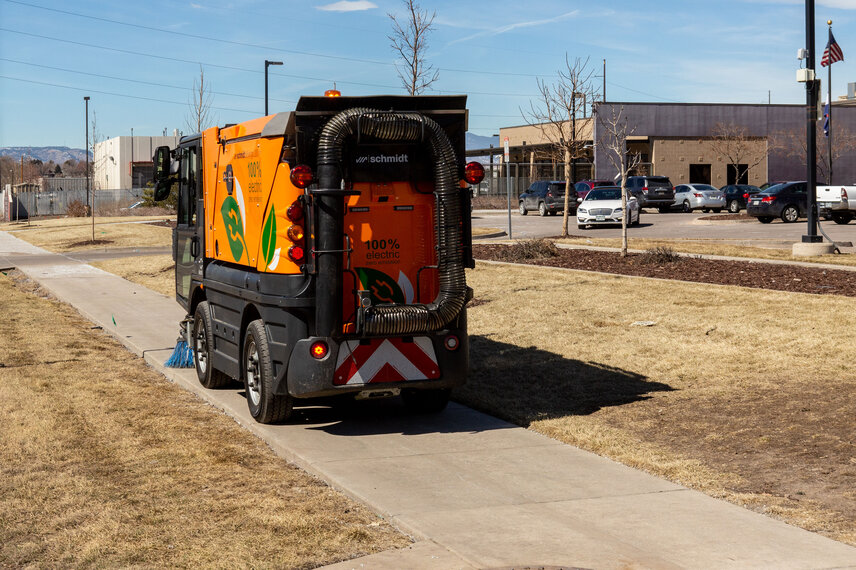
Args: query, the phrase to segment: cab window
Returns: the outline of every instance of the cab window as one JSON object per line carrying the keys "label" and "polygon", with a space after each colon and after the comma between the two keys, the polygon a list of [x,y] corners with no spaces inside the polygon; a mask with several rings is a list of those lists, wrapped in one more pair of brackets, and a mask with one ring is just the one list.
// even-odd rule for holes
{"label": "cab window", "polygon": [[178,225],[194,225],[196,217],[195,214],[195,201],[197,189],[197,176],[198,170],[197,151],[197,147],[187,147],[182,150],[181,154],[179,188],[179,192],[177,208]]}

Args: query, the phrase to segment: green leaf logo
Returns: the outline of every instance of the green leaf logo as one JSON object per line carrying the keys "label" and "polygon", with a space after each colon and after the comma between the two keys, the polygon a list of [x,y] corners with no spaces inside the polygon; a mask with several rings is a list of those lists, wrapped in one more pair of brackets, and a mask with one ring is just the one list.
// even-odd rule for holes
{"label": "green leaf logo", "polygon": [[226,227],[226,231],[230,247],[233,257],[236,262],[240,261],[246,248],[245,238],[243,234],[243,224],[238,204],[233,197],[228,196],[224,201],[221,207],[221,213]]}
{"label": "green leaf logo", "polygon": [[265,262],[265,266],[269,266],[273,259],[276,247],[276,225],[275,210],[272,204],[270,211],[264,225],[262,235],[262,249]]}
{"label": "green leaf logo", "polygon": [[395,280],[381,271],[375,269],[358,267],[356,270],[364,289],[369,291],[373,303],[378,304],[387,304],[392,303],[401,304],[405,304],[405,298],[401,289]]}

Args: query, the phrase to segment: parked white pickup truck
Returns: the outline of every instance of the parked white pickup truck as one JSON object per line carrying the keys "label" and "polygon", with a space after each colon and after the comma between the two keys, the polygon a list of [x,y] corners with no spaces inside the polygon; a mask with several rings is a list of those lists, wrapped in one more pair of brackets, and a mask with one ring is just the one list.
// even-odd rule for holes
{"label": "parked white pickup truck", "polygon": [[835,185],[833,186],[817,186],[817,201],[818,213],[821,217],[830,218],[835,222],[842,225],[847,224],[856,217],[856,186],[845,186]]}

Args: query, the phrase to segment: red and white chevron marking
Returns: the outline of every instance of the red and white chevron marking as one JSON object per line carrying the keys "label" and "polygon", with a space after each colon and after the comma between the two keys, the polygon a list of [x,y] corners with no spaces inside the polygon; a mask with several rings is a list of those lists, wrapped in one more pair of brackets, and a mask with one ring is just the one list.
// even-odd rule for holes
{"label": "red and white chevron marking", "polygon": [[427,337],[414,337],[412,342],[406,342],[399,338],[385,339],[372,339],[370,343],[361,345],[359,341],[347,341],[340,346],[334,378],[334,385],[359,385],[363,384],[417,380],[436,379],[440,377],[439,367],[431,340]]}

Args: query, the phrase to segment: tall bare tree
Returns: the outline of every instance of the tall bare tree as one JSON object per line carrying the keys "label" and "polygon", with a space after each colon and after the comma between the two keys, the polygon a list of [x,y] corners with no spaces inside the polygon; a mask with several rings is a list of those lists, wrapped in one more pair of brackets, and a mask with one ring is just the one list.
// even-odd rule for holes
{"label": "tall bare tree", "polygon": [[750,136],[745,126],[732,123],[724,123],[720,122],[713,127],[712,134],[711,148],[715,154],[725,159],[735,174],[735,184],[739,182],[744,175],[748,176],[749,171],[763,162],[767,155],[763,146],[763,138]]}
{"label": "tall bare tree", "polygon": [[620,179],[622,206],[622,235],[621,256],[626,258],[628,246],[627,236],[628,208],[628,194],[626,183],[628,175],[641,163],[641,157],[638,152],[629,152],[627,145],[627,140],[636,130],[636,126],[629,126],[622,106],[618,108],[611,105],[609,115],[596,115],[601,127],[598,143],[606,152],[605,154],[612,165],[618,172]]}
{"label": "tall bare tree", "polygon": [[438,71],[425,60],[428,47],[427,39],[430,32],[434,29],[433,23],[437,13],[423,10],[415,0],[403,0],[406,12],[405,16],[401,17],[391,13],[387,14],[392,22],[393,29],[392,33],[388,38],[394,51],[401,57],[403,64],[396,63],[396,70],[403,86],[411,96],[420,94],[438,79]]}
{"label": "tall bare tree", "polygon": [[201,65],[199,77],[194,79],[191,98],[188,103],[189,109],[185,121],[186,127],[190,133],[199,133],[211,126],[212,120],[210,114],[212,99],[212,95],[210,89],[210,84],[205,84],[204,74],[204,70]]}
{"label": "tall bare tree", "polygon": [[562,232],[563,237],[568,235],[568,223],[570,196],[576,176],[574,171],[576,160],[584,156],[587,140],[581,136],[581,122],[576,119],[585,112],[586,103],[596,100],[598,93],[594,78],[594,69],[589,66],[589,59],[575,58],[572,62],[566,53],[565,60],[566,66],[557,72],[557,80],[552,83],[538,79],[539,99],[530,103],[530,110],[522,112],[525,121],[539,130],[544,140],[548,141],[554,153],[564,161],[566,185]]}

